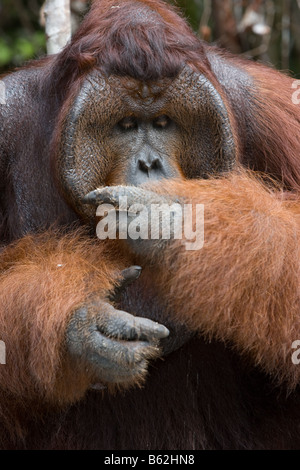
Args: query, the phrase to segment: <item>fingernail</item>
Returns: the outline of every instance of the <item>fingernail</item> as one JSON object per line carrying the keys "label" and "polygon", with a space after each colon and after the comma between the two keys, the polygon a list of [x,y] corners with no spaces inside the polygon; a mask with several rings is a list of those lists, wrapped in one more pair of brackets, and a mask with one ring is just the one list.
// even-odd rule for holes
{"label": "fingernail", "polygon": [[133,270],[135,279],[138,279],[140,277],[142,270],[143,269],[139,266],[132,266],[131,270],[132,269]]}
{"label": "fingernail", "polygon": [[170,332],[167,328],[162,325],[158,325],[157,330],[156,330],[158,334],[160,339],[161,339],[165,338],[169,336]]}
{"label": "fingernail", "polygon": [[97,190],[95,190],[89,193],[81,199],[84,204],[95,204],[97,201],[97,197],[98,193]]}

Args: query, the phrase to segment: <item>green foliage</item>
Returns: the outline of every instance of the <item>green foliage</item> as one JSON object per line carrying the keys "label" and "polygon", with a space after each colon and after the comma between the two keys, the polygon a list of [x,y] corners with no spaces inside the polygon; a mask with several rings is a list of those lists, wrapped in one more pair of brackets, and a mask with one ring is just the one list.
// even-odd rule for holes
{"label": "green foliage", "polygon": [[4,39],[0,38],[0,66],[4,66],[8,64],[12,61],[13,57],[13,55],[12,48],[6,43]]}
{"label": "green foliage", "polygon": [[198,31],[200,21],[202,12],[203,10],[203,0],[178,0],[173,2],[174,3],[179,7],[180,7],[184,14],[195,31]]}
{"label": "green foliage", "polygon": [[27,61],[45,54],[46,50],[46,40],[44,31],[39,22],[40,9],[44,0],[0,0],[0,71],[5,71],[11,68],[21,65]]}
{"label": "green foliage", "polygon": [[22,31],[20,35],[17,34],[10,37],[0,38],[0,67],[4,68],[10,66],[18,66],[27,61],[40,55],[40,54],[45,52],[46,45],[45,34],[41,31],[37,31],[32,34],[24,34]]}

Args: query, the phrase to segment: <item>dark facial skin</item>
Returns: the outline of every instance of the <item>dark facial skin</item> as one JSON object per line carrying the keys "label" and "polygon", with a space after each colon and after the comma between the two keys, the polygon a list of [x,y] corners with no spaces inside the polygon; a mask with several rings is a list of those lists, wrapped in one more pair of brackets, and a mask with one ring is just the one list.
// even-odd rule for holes
{"label": "dark facial skin", "polygon": [[185,67],[175,80],[167,79],[150,83],[142,83],[131,78],[113,76],[105,77],[96,71],[86,79],[81,90],[66,117],[57,163],[57,171],[60,185],[66,198],[76,211],[85,217],[91,218],[95,215],[82,201],[85,195],[98,187],[120,184],[127,185],[136,185],[165,178],[186,178],[205,177],[232,169],[236,161],[236,149],[229,116],[220,95],[205,77]]}
{"label": "dark facial skin", "polygon": [[139,185],[145,182],[159,180],[163,178],[174,178],[180,176],[180,170],[173,164],[172,166],[172,160],[168,154],[168,149],[165,143],[170,141],[176,132],[176,123],[166,115],[162,114],[152,119],[141,114],[140,116],[136,115],[126,116],[115,126],[113,134],[115,138],[121,142],[125,148],[130,148],[131,156],[128,160],[124,177],[127,184]]}

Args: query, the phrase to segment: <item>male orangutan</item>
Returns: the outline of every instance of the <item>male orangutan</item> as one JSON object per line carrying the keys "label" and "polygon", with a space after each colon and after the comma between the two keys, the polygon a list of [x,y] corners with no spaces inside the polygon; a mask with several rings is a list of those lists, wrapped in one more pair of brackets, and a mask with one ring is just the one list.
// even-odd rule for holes
{"label": "male orangutan", "polygon": [[[270,68],[236,58],[198,40],[175,8],[160,0],[96,0],[73,39],[60,54],[33,63],[2,78],[6,91],[6,103],[0,106],[0,228],[2,244],[0,259],[0,339],[6,346],[6,365],[0,365],[0,442],[3,449],[294,449],[300,446],[299,380],[300,367],[292,362],[292,343],[300,338],[299,312],[300,164],[300,108],[292,102],[292,79]],[[124,194],[133,202],[173,201],[205,204],[205,237],[203,250],[187,251],[180,240],[101,241],[96,238],[96,205],[106,201],[117,206],[117,196]]]}

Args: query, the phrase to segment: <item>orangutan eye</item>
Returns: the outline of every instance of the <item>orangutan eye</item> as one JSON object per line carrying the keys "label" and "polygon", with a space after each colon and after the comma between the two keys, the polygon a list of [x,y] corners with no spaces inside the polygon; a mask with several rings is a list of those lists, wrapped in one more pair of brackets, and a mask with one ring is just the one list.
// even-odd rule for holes
{"label": "orangutan eye", "polygon": [[136,129],[138,127],[136,118],[132,117],[133,116],[129,116],[124,118],[118,123],[118,125],[121,129],[125,131],[132,130]]}
{"label": "orangutan eye", "polygon": [[171,119],[166,115],[161,115],[154,120],[153,125],[155,128],[159,129],[163,129],[167,128],[170,123],[171,123]]}

